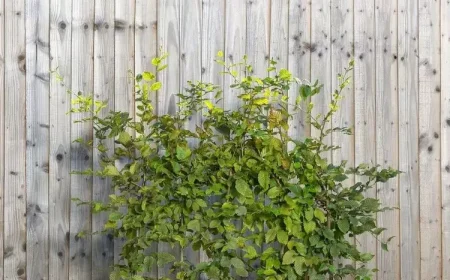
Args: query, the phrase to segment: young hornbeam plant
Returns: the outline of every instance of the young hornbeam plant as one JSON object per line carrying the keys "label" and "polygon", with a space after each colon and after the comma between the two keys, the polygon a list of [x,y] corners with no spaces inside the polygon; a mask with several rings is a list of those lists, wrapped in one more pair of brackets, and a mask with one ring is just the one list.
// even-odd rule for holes
{"label": "young hornbeam plant", "polygon": [[[157,115],[149,97],[161,88],[161,82],[156,81],[156,73],[144,72],[136,76],[136,122],[128,113],[111,111],[103,118],[98,112],[107,105],[80,94],[75,96],[73,113],[82,113],[85,122],[93,122],[95,140],[85,144],[93,146],[102,154],[99,170],[85,170],[78,173],[110,178],[116,194],[110,194],[108,202],[88,201],[94,212],[109,212],[109,218],[104,227],[104,232],[125,239],[121,255],[123,261],[115,266],[110,279],[157,279],[145,275],[160,266],[171,267],[167,275],[159,275],[159,279],[199,279],[201,275],[211,279],[224,280],[238,277],[274,280],[280,279],[343,279],[347,274],[359,279],[371,279],[372,270],[364,266],[374,256],[369,252],[361,252],[351,239],[365,233],[377,236],[385,229],[376,226],[376,214],[385,210],[378,199],[364,196],[367,190],[398,175],[400,171],[362,164],[356,167],[347,167],[345,161],[335,166],[322,156],[324,152],[339,148],[324,143],[324,138],[331,133],[351,133],[350,129],[337,127],[329,129],[329,122],[336,111],[344,89],[350,82],[349,75],[354,67],[352,61],[339,78],[339,84],[333,95],[327,114],[312,116],[313,104],[306,101],[312,96],[318,94],[323,86],[295,79],[287,69],[276,69],[276,63],[272,60],[266,77],[253,76],[251,67],[245,60],[232,65],[222,60],[223,53],[219,51],[217,61],[234,83],[230,86],[240,100],[239,108],[225,111],[207,97],[215,95],[217,101],[223,90],[218,86],[203,82],[189,82],[185,91],[179,94],[178,111],[172,114]],[[305,110],[311,125],[319,132],[317,137],[293,140],[289,135],[292,116]],[[183,253],[187,247],[204,252],[208,258],[206,262],[192,263]],[[177,254],[151,251],[150,246],[157,243],[164,243],[179,249]],[[200,112],[204,114],[201,124],[191,130],[185,124],[191,116]],[[294,83],[300,90],[295,104],[289,104],[287,93]],[[157,72],[165,68],[165,54],[152,60]],[[346,180],[352,175],[363,180],[353,184]],[[110,151],[106,142],[113,138],[115,145]]]}

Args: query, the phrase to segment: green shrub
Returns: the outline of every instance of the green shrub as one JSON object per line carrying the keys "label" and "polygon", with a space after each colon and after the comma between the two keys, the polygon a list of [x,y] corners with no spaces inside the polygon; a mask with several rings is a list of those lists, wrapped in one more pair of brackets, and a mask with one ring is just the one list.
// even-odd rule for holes
{"label": "green shrub", "polygon": [[[75,97],[73,113],[83,113],[86,117],[83,121],[92,122],[95,130],[96,149],[103,154],[100,170],[86,170],[79,173],[111,178],[115,193],[110,196],[109,202],[89,202],[94,212],[109,212],[109,218],[104,228],[106,232],[126,239],[121,254],[123,262],[115,267],[111,279],[152,279],[145,274],[156,266],[170,266],[170,275],[158,275],[162,279],[175,276],[179,279],[199,279],[202,274],[211,279],[232,279],[253,274],[259,279],[341,279],[346,275],[354,275],[358,279],[370,279],[371,271],[363,265],[373,257],[369,252],[360,252],[351,238],[366,232],[378,236],[384,229],[376,226],[376,213],[385,210],[377,199],[365,197],[364,193],[378,182],[384,182],[400,173],[390,168],[383,169],[362,164],[355,168],[346,166],[345,161],[338,165],[333,165],[322,156],[324,152],[339,148],[324,143],[324,138],[331,133],[351,133],[349,128],[327,128],[332,116],[337,110],[342,91],[350,81],[348,77],[353,67],[352,61],[343,75],[339,75],[339,85],[333,96],[328,114],[315,116],[311,115],[313,105],[305,101],[321,91],[321,85],[307,83],[294,78],[287,69],[276,70],[276,62],[271,61],[267,77],[261,78],[250,75],[251,67],[244,60],[237,64],[228,64],[220,59],[223,54],[219,51],[217,61],[234,82],[231,86],[238,95],[240,107],[233,110],[224,110],[207,98],[213,95],[221,97],[221,90],[217,85],[201,82],[190,82],[184,92],[179,95],[178,112],[172,115],[156,115],[148,97],[161,88],[155,73],[145,72],[136,76],[137,122],[125,112],[112,112],[101,118],[98,112],[107,105],[101,102],[93,102],[92,97],[79,94]],[[295,140],[288,135],[292,115],[306,112],[311,125],[318,131],[318,137]],[[188,248],[206,253],[208,262],[190,263],[188,259],[165,252],[151,252],[150,245],[162,242],[169,244],[183,252]],[[287,92],[293,84],[298,84],[299,96],[293,105],[289,103]],[[194,129],[187,129],[188,118],[203,114],[203,121]],[[165,55],[152,60],[158,71],[164,69]],[[364,180],[353,184],[347,183],[346,179],[353,175]],[[114,138],[115,148],[109,152],[104,142]],[[355,265],[341,265],[343,259]],[[119,167],[115,163],[119,160],[126,163]]]}

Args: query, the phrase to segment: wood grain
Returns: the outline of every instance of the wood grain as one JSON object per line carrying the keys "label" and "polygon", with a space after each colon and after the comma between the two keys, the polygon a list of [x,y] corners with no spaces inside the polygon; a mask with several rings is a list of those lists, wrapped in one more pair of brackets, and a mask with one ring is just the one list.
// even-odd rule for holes
{"label": "wood grain", "polygon": [[[311,43],[310,47],[311,63],[311,81],[313,82],[317,80],[324,86],[321,93],[312,97],[311,101],[314,105],[312,113],[314,117],[319,114],[324,115],[328,112],[333,90],[332,88],[331,67],[331,11],[330,0],[321,0],[317,1],[313,1],[311,7],[311,17],[316,20],[311,20]],[[318,137],[319,135],[319,131],[311,126],[311,136]],[[331,136],[327,136],[324,140],[327,145],[331,145]],[[331,152],[326,152],[322,155],[328,159],[331,159]],[[331,128],[331,124],[327,124],[327,129]]]}
{"label": "wood grain", "polygon": [[[127,1],[115,0],[114,33],[114,43],[115,47],[114,52],[114,111],[128,112],[130,117],[133,118],[135,114],[134,80],[132,78],[135,72],[135,37],[133,32],[135,24],[135,1]],[[119,256],[122,248],[124,239],[118,237],[114,242],[114,264],[123,263]],[[116,160],[116,166],[120,169],[126,164],[126,160]]]}
{"label": "wood grain", "polygon": [[[2,43],[0,45],[0,91],[4,94],[0,94],[0,264],[3,264],[4,248],[3,244],[4,232],[4,191],[5,187],[4,183],[5,169],[4,170],[5,162],[5,96],[5,63],[4,59],[5,55],[4,44]],[[5,25],[4,0],[0,0],[0,43],[5,41]],[[3,279],[4,271],[3,265],[0,265],[0,279]]]}
{"label": "wood grain", "polygon": [[450,21],[450,1],[441,1],[441,47],[440,45],[441,53],[441,131],[441,175],[442,207],[442,279],[450,279],[450,215],[449,211],[450,207],[450,79],[447,77],[450,77],[450,25],[448,24]]}
{"label": "wood grain", "polygon": [[429,1],[419,0],[419,50],[418,54],[419,58],[419,152],[420,214],[421,260],[421,272],[420,279],[424,280],[435,279],[442,279],[442,263],[441,210],[441,173],[440,120],[440,113],[441,99],[440,92],[435,90],[440,86],[441,67],[440,62],[440,8],[439,1]]}
{"label": "wood grain", "polygon": [[[310,53],[311,47],[311,2],[306,0],[293,0],[289,2],[289,38],[288,42],[289,46],[288,66],[293,76],[303,79],[310,80],[311,76],[311,57]],[[311,135],[310,125],[307,123],[305,110],[306,110],[305,102],[303,103],[301,112],[295,112],[289,124],[291,128],[289,134],[294,140],[300,140]],[[297,85],[293,85],[289,91],[289,103],[294,105],[297,98],[299,89]]]}
{"label": "wood grain", "polygon": [[[226,21],[225,30],[225,58],[228,63],[237,63],[241,61],[246,53],[246,41],[247,35],[246,31],[247,21],[247,8],[246,1],[238,0],[226,0],[226,5],[225,9],[226,13],[225,17]],[[237,91],[229,88],[230,85],[234,83],[233,79],[227,74],[224,79],[224,90],[223,94],[224,98],[224,109],[235,109],[239,104],[239,100],[237,97]],[[236,69],[241,72],[244,69]],[[239,13],[234,12],[239,10]]]}
{"label": "wood grain", "polygon": [[49,260],[41,256],[48,256],[49,251],[48,226],[48,218],[49,148],[49,73],[50,69],[49,42],[49,0],[39,1],[29,0],[26,4],[26,64],[27,70],[26,75],[27,139],[30,143],[27,147],[26,169],[27,173],[27,236],[27,274],[29,279],[48,279]]}
{"label": "wood grain", "polygon": [[72,60],[72,46],[71,41],[72,27],[72,5],[70,0],[59,1],[51,0],[50,5],[50,56],[54,59],[50,60],[50,69],[57,72],[50,75],[50,114],[49,118],[50,130],[49,181],[49,279],[69,279],[69,253],[70,227],[69,223],[70,217],[70,170],[71,116],[66,114],[71,108],[71,97],[66,91],[71,87]]}
{"label": "wood grain", "polygon": [[[93,84],[94,36],[94,2],[87,0],[73,2],[72,11],[72,71],[71,76],[72,82],[71,87],[73,94],[78,94],[87,95],[92,94],[94,88]],[[76,202],[72,202],[70,214],[70,246],[69,279],[89,279],[92,274],[92,239],[90,234],[92,231],[92,221],[90,208],[86,205],[78,207]],[[73,141],[70,147],[71,169],[75,171],[85,170],[93,167],[92,162],[93,154],[91,148]],[[77,198],[83,201],[92,201],[92,196],[93,180],[92,176],[80,175],[71,175],[71,198]],[[91,122],[73,123],[87,116],[83,114],[72,114],[71,137],[72,141],[80,138],[87,143],[93,139],[93,128]]]}
{"label": "wood grain", "polygon": [[417,25],[418,10],[417,1],[412,1],[398,0],[398,79],[399,133],[399,170],[403,171],[399,178],[400,234],[400,249],[401,279],[420,279],[420,251],[419,206],[418,142],[419,140],[418,127],[418,101],[419,96],[418,71],[419,62],[418,53],[418,23]]}
{"label": "wood grain", "polygon": [[25,119],[26,113],[26,90],[25,67],[26,58],[25,33],[25,0],[5,1],[5,34],[4,61],[5,65],[4,112],[5,116],[4,131],[5,147],[4,154],[5,158],[4,167],[4,230],[3,234],[4,250],[3,255],[4,279],[26,279],[26,213],[26,123]]}
{"label": "wood grain", "polygon": [[[93,79],[94,83],[94,101],[107,101],[107,107],[100,112],[100,116],[105,117],[110,110],[114,109],[114,27],[114,1],[102,0],[97,0],[95,3],[94,36],[94,75]],[[97,280],[108,279],[111,271],[111,267],[114,263],[114,244],[112,234],[94,234],[92,237],[92,279]],[[93,182],[92,197],[93,201],[107,202],[109,195],[112,191],[110,187],[111,180],[106,178],[94,177]],[[108,213],[102,213],[92,215],[92,232],[101,232],[108,217]],[[103,154],[94,148],[93,155],[93,170],[100,170],[100,162]],[[106,155],[111,155],[115,146],[111,139],[107,139],[102,144],[109,149]],[[98,140],[94,139],[94,147],[99,144]]]}
{"label": "wood grain", "polygon": [[[376,48],[376,125],[377,164],[385,167],[390,166],[398,169],[398,104],[397,63],[398,59],[397,46],[397,0],[391,1],[376,0],[375,19],[376,26],[383,24],[384,28],[377,28],[375,36]],[[389,244],[389,251],[383,250],[381,246],[377,246],[377,262],[379,270],[377,273],[379,279],[400,279],[400,269],[399,238],[394,238]],[[397,208],[383,213],[379,213],[377,219],[378,226],[388,228],[380,236],[381,240],[384,241],[393,236],[399,236],[399,212]],[[398,186],[398,179],[396,178],[384,184],[377,184],[377,195],[381,202],[386,206],[398,208],[398,199],[399,195]]]}
{"label": "wood grain", "polygon": [[[375,13],[374,9],[375,1],[355,1],[354,13],[355,19],[355,51],[354,55],[355,59],[354,79],[355,99],[355,127],[354,131],[355,139],[355,164],[356,166],[362,163],[376,163],[376,116],[375,109],[376,105],[375,80],[376,73],[375,68]],[[360,250],[373,254],[374,258],[369,262],[368,267],[372,269],[377,267],[377,247],[376,240],[371,234],[364,234],[356,238]],[[366,192],[366,195],[376,198],[376,189],[374,188]],[[356,180],[364,180],[364,178],[355,177]]]}
{"label": "wood grain", "polygon": [[[157,28],[157,13],[158,5],[156,0],[136,0],[135,29],[134,28],[135,37],[135,70],[136,74],[146,71],[154,71],[155,67],[151,63],[152,58],[156,57],[158,51]],[[149,97],[154,107],[154,111],[157,111],[157,93],[152,93]],[[150,277],[157,277],[157,266],[153,265],[151,271],[146,275]],[[155,243],[148,248],[147,253],[157,252],[159,244]],[[138,117],[135,112],[135,118],[138,122]],[[139,103],[135,102],[135,107],[136,109]]]}
{"label": "wood grain", "polygon": [[[166,63],[169,67],[158,74],[158,79],[162,84],[162,88],[158,93],[158,113],[159,115],[176,113],[177,108],[176,104],[179,98],[175,96],[180,92],[180,58],[184,55],[181,53],[180,38],[180,0],[165,0],[159,2],[158,25],[158,39],[163,51],[169,53]],[[179,259],[181,254],[179,245],[172,248],[168,243],[160,243],[158,246],[158,252],[169,252]],[[168,276],[170,268],[167,264],[167,266],[158,268],[158,277]]]}

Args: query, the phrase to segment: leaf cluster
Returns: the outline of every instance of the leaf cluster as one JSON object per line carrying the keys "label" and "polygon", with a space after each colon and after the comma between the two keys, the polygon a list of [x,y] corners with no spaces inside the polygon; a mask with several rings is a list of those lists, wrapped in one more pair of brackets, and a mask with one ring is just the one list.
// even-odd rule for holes
{"label": "leaf cluster", "polygon": [[[376,225],[376,213],[386,210],[376,198],[365,197],[365,192],[379,182],[384,182],[400,173],[395,170],[362,164],[356,167],[348,167],[344,161],[338,165],[332,164],[323,156],[324,152],[340,148],[324,144],[324,139],[331,133],[352,133],[349,128],[326,128],[338,106],[353,67],[352,61],[339,78],[339,84],[326,115],[312,116],[313,104],[307,100],[321,91],[322,85],[297,79],[286,69],[277,69],[275,61],[271,61],[267,77],[255,77],[245,58],[241,63],[229,64],[222,60],[223,53],[219,52],[217,61],[234,83],[230,86],[238,95],[240,106],[232,110],[225,110],[218,105],[221,99],[222,89],[215,85],[203,82],[189,82],[186,89],[179,94],[178,113],[157,115],[149,97],[163,86],[156,78],[157,73],[145,72],[135,76],[137,109],[135,119],[126,112],[99,113],[107,105],[82,94],[75,96],[73,113],[82,113],[86,117],[81,121],[92,122],[96,141],[87,143],[102,154],[100,170],[84,170],[79,173],[110,178],[115,193],[110,195],[108,202],[88,201],[94,212],[109,212],[109,217],[103,231],[125,239],[121,256],[124,262],[116,266],[111,279],[153,279],[145,274],[158,266],[170,266],[170,275],[159,275],[159,279],[199,279],[201,275],[220,280],[254,276],[258,279],[341,279],[348,274],[360,279],[370,279],[371,271],[364,265],[374,256],[368,252],[361,252],[351,239],[365,233],[377,236],[384,230]],[[297,140],[289,136],[292,116],[303,112],[307,114],[311,125],[319,131],[318,136]],[[183,255],[187,248],[204,252],[208,258],[207,262],[193,263]],[[165,243],[180,251],[181,256],[167,252],[154,252],[148,249],[155,243]],[[202,113],[202,121],[193,129],[186,125],[190,117]],[[295,104],[290,104],[286,93],[294,87],[300,90]],[[167,55],[152,59],[157,72],[165,68],[164,61]],[[362,178],[351,185],[349,177]],[[342,260],[349,260],[353,264],[342,265]],[[115,143],[114,148],[107,144],[112,139]]]}

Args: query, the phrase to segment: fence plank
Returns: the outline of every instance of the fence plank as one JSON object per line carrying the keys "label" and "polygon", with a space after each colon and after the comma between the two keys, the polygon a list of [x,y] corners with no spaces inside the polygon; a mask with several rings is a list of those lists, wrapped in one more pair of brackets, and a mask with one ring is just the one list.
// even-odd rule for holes
{"label": "fence plank", "polygon": [[[398,169],[398,115],[397,72],[397,1],[387,0],[376,0],[375,20],[378,27],[384,26],[376,29],[376,127],[377,164],[384,166],[391,166]],[[380,245],[377,248],[377,262],[379,271],[377,272],[379,279],[399,279],[400,276],[399,239],[395,238],[390,242],[389,251],[383,250]],[[399,236],[399,213],[397,209],[378,214],[377,221],[379,226],[388,228],[380,236],[382,242],[392,236]],[[393,179],[386,183],[377,185],[378,197],[383,204],[392,207],[398,207],[398,179]]]}
{"label": "fence plank", "polygon": [[400,175],[399,182],[400,204],[400,255],[401,269],[400,273],[402,279],[420,279],[419,206],[418,148],[418,61],[418,27],[417,23],[418,9],[416,1],[399,0],[398,5],[398,82],[399,96],[398,100],[399,112],[399,170],[406,172]]}
{"label": "fence plank", "polygon": [[[306,0],[291,0],[289,3],[289,64],[288,62],[289,69],[295,77],[302,79],[310,80],[311,76],[311,58],[310,54],[311,44],[311,2]],[[306,122],[306,114],[302,111],[295,114],[290,122],[290,129],[289,134],[293,139],[298,140],[310,135],[310,126]],[[298,94],[298,86],[293,85],[288,94],[289,96],[289,103],[294,105]],[[306,110],[306,106],[303,106],[302,110]]]}
{"label": "fence plank", "polygon": [[[247,8],[246,1],[238,0],[226,0],[226,5],[225,9],[226,13],[225,18],[226,23],[225,30],[225,58],[228,63],[236,63],[241,61],[246,52],[246,33],[247,25],[246,20]],[[234,83],[232,77],[226,75],[224,79],[224,90],[223,94],[224,98],[223,104],[225,109],[236,109],[239,104],[239,100],[237,97],[237,90],[232,90],[228,87]]]}
{"label": "fence plank", "polygon": [[439,26],[440,10],[439,1],[429,1],[419,0],[419,116],[419,147],[420,217],[421,245],[421,274],[420,279],[426,280],[433,279],[441,279],[441,266],[442,262],[441,255],[441,211],[440,158],[440,114],[438,108],[440,108],[440,94],[436,90],[440,85],[440,30]]}
{"label": "fence plank", "polygon": [[[375,62],[375,32],[374,1],[355,1],[354,13],[355,21],[355,54],[354,86],[355,88],[355,128],[354,132],[355,136],[355,164],[356,166],[362,163],[376,163],[376,142],[375,127],[376,123],[375,110],[375,78],[376,72],[374,68]],[[376,239],[369,234],[365,234],[356,238],[357,244],[362,251],[375,255],[368,265],[371,269],[376,268],[377,259],[376,252]],[[375,188],[366,192],[366,195],[376,198]],[[358,181],[364,178],[357,178]]]}
{"label": "fence plank", "polygon": [[49,279],[68,279],[69,273],[69,246],[70,234],[69,230],[70,200],[70,169],[71,117],[65,114],[70,110],[70,96],[65,92],[71,85],[71,31],[72,19],[71,14],[72,8],[70,0],[59,1],[51,0],[50,5],[50,43],[51,69],[58,72],[50,76],[50,138],[49,181]]}
{"label": "fence plank", "polygon": [[[135,1],[127,1],[115,0],[115,17],[114,26],[115,54],[114,58],[115,62],[114,90],[115,96],[114,107],[115,111],[128,112],[131,118],[133,117],[135,112],[134,91],[134,84],[130,77],[130,71],[134,74],[135,68],[135,41],[133,29],[135,21]],[[120,252],[123,245],[123,239],[119,238],[114,241],[114,263],[121,263],[120,256]],[[120,160],[116,163],[120,169],[126,162]]]}
{"label": "fence plank", "polygon": [[[169,114],[174,114],[177,109],[176,103],[178,102],[178,98],[176,96],[180,89],[180,83],[179,79],[180,75],[180,58],[182,55],[180,49],[180,0],[165,0],[159,2],[158,25],[158,40],[164,51],[169,53],[166,63],[169,67],[158,74],[158,78],[162,83],[163,87],[158,94],[158,115]],[[178,245],[173,248],[167,243],[160,243],[158,246],[158,252],[168,252],[172,254],[178,259],[180,258],[180,249]],[[170,267],[168,266],[158,268],[158,276],[161,277],[168,275]]]}
{"label": "fence plank", "polygon": [[[157,32],[157,11],[158,5],[156,0],[136,0],[135,30],[135,70],[136,74],[145,71],[151,71],[155,68],[151,63],[151,59],[157,56],[158,47]],[[155,112],[157,109],[157,97],[156,93],[152,93],[149,97],[154,107]],[[155,264],[147,275],[147,276],[157,278],[157,265]],[[156,243],[150,246],[147,253],[153,253],[158,251],[158,244]],[[135,113],[136,121],[138,118]],[[138,106],[137,102],[134,106]]]}
{"label": "fence plank", "polygon": [[5,161],[4,166],[5,170],[4,209],[4,279],[26,279],[26,172],[25,168],[26,144],[26,125],[25,118],[26,114],[25,53],[25,0],[18,1],[5,1],[5,46],[5,54],[4,58],[5,68],[5,125]]}
{"label": "fence plank", "polygon": [[253,66],[253,74],[259,76],[263,76],[267,74],[267,70],[270,52],[269,46],[270,42],[270,23],[270,1],[266,0],[249,0],[247,3],[247,12],[246,17],[247,21],[246,36],[246,54],[248,57],[248,63]]}
{"label": "fence plank", "polygon": [[[312,2],[311,11],[311,18],[315,20],[311,20],[311,44],[310,48],[311,54],[311,81],[319,80],[324,86],[321,93],[311,98],[311,101],[314,103],[313,116],[317,116],[319,114],[324,115],[328,112],[331,99],[332,88],[331,69],[331,4],[330,0],[319,0]],[[319,131],[311,126],[311,135],[317,137],[319,136]],[[331,136],[327,136],[324,140],[327,145],[331,145]],[[322,155],[331,160],[331,152],[327,152]],[[327,129],[332,126],[327,125]]]}
{"label": "fence plank", "polygon": [[450,279],[450,215],[449,211],[450,207],[450,78],[450,20],[450,1],[441,1],[441,44],[440,48],[441,52],[441,85],[440,89],[441,95],[441,155],[442,159],[441,164],[442,175],[441,179],[442,197],[442,259],[443,263],[442,268],[442,279]]}
{"label": "fence plank", "polygon": [[[223,67],[213,61],[217,58],[217,53],[224,50],[225,37],[224,29],[225,31],[225,0],[204,0],[202,6],[202,38],[201,45],[202,43],[201,66],[201,78],[203,82],[212,83],[221,87],[223,86],[223,76],[218,73],[223,71]],[[200,255],[200,262],[207,262],[209,259],[205,252],[201,250]],[[216,101],[213,93],[207,97],[211,100]],[[217,103],[221,107],[223,107],[223,99]],[[212,198],[210,202],[215,202]]]}
{"label": "fence plank", "polygon": [[[102,0],[95,1],[94,38],[94,100],[103,101],[108,101],[107,106],[104,110],[100,112],[100,116],[106,116],[108,112],[114,108],[114,8],[114,1]],[[92,235],[92,280],[99,280],[108,279],[111,267],[114,263],[114,243],[111,235],[99,234]],[[111,180],[106,178],[94,177],[93,182],[92,199],[95,201],[107,202],[111,190],[110,186]],[[92,218],[92,232],[97,232],[102,231],[108,218],[108,214],[104,213],[94,214]],[[100,162],[102,155],[98,150],[93,150],[93,170],[100,170]],[[101,143],[109,149],[108,156],[112,153],[114,146],[113,140],[109,139]],[[98,145],[98,141],[94,139],[94,147]]]}
{"label": "fence plank", "polygon": [[[94,17],[94,2],[87,0],[82,1],[74,1],[72,8],[72,82],[71,86],[73,93],[85,95],[91,94],[93,90],[93,39]],[[92,274],[92,240],[89,234],[92,230],[91,212],[89,206],[77,206],[77,202],[72,202],[70,217],[70,252],[69,279],[89,279]],[[70,154],[71,158],[71,170],[84,170],[92,167],[92,149],[80,144],[72,141]],[[91,176],[79,175],[71,175],[71,198],[76,198],[86,201],[92,200],[92,192],[93,180]],[[71,128],[71,136],[72,140],[80,138],[87,142],[92,140],[93,130],[91,123],[72,123]],[[71,116],[74,122],[86,117],[82,114],[75,114]],[[82,232],[87,233],[85,237],[79,234]]]}
{"label": "fence plank", "polygon": [[27,158],[26,163],[27,177],[27,274],[29,279],[48,279],[48,258],[41,256],[48,256],[49,241],[48,236],[48,183],[49,161],[49,69],[50,64],[49,57],[49,0],[40,1],[30,0],[26,4],[26,62],[27,70],[26,75],[27,109],[27,139],[29,143],[27,147]]}
{"label": "fence plank", "polygon": [[289,24],[289,7],[286,2],[282,1],[271,1],[270,14],[270,43],[269,48],[270,54],[270,58],[276,60],[278,68],[288,68],[288,56]]}
{"label": "fence plank", "polygon": [[[180,61],[180,92],[184,92],[184,90],[188,85],[188,81],[196,82],[201,80],[201,51],[202,39],[201,35],[202,25],[202,0],[192,0],[188,2],[184,1],[180,1],[180,28],[180,50],[181,54]],[[198,263],[200,260],[200,252],[192,250],[192,247],[188,247],[181,253],[185,255],[185,259],[186,259],[193,263]],[[201,120],[202,112],[198,112],[191,117],[186,125],[186,127],[192,131],[195,131],[196,127],[201,125]],[[189,140],[189,145],[194,145],[199,144]]]}
{"label": "fence plank", "polygon": [[[0,279],[3,279],[4,270],[3,266],[4,246],[3,248],[4,226],[4,195],[5,183],[4,179],[5,171],[4,167],[5,165],[5,111],[5,66],[4,59],[0,59],[0,90],[3,94],[0,94],[0,265]],[[0,57],[3,58],[5,57],[4,47],[5,33],[5,21],[4,4],[4,0],[0,0],[0,42],[2,42],[0,45]]]}
{"label": "fence plank", "polygon": [[[353,35],[353,7],[354,1],[331,0],[331,42],[332,58],[331,62],[332,73],[331,75],[333,90],[337,88],[339,83],[338,78],[338,74],[343,72],[349,61],[353,55],[354,40]],[[342,93],[343,98],[340,104],[340,109],[332,118],[331,125],[333,128],[340,127],[345,127],[354,128],[354,86],[352,81],[349,86]],[[343,161],[347,160],[347,167],[354,167],[354,146],[355,140],[354,135],[346,135],[338,132],[332,135],[332,144],[341,148],[332,152],[332,163],[338,165]],[[354,183],[354,176],[349,176],[349,180],[345,183],[350,186]],[[342,260],[344,265],[352,263],[350,260]],[[354,242],[353,238],[348,237],[349,242]]]}
{"label": "fence plank", "polygon": [[[225,0],[207,0],[203,2],[202,9],[202,81],[209,82],[223,87],[223,76],[218,73],[223,71],[223,67],[213,61],[217,58],[218,51],[223,51],[225,46]],[[215,96],[212,95],[208,97],[213,100]]]}

